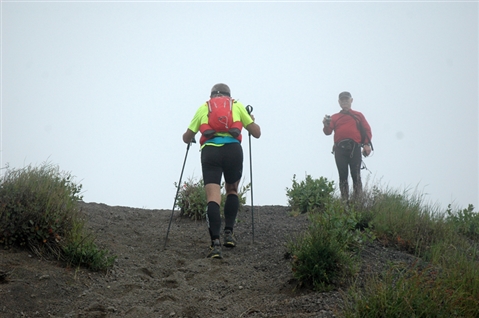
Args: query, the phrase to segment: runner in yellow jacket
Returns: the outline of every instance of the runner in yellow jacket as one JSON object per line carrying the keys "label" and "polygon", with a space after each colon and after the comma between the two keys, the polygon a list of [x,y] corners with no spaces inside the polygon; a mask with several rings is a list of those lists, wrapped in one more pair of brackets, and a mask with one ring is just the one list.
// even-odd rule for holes
{"label": "runner in yellow jacket", "polygon": [[[221,202],[221,179],[224,175],[225,182],[226,200],[224,208],[225,223],[224,232],[224,247],[236,247],[236,242],[233,232],[237,213],[239,207],[238,188],[243,169],[243,152],[241,144],[241,134],[235,137],[226,132],[217,132],[210,136],[202,135],[200,139],[202,172],[207,200],[207,220],[211,243],[209,257],[214,258],[222,258],[221,246],[220,242],[221,226],[220,206]],[[232,110],[233,121],[238,122],[255,138],[259,138],[261,134],[260,126],[254,122],[254,116],[248,113],[244,106],[239,101],[233,101]],[[208,124],[208,107],[206,103],[199,107],[183,137],[184,143],[190,143],[202,125]],[[226,84],[220,83],[213,86],[211,91],[210,98],[225,96],[231,97],[231,90]]]}

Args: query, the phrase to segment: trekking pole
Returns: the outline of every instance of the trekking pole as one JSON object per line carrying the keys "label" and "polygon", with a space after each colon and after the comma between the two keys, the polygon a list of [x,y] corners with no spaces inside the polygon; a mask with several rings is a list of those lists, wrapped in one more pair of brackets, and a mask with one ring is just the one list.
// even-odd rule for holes
{"label": "trekking pole", "polygon": [[[253,195],[253,186],[252,167],[252,163],[251,144],[251,133],[249,133],[249,150],[250,168],[250,172],[251,192],[251,203],[252,223],[252,240],[254,244],[254,214]],[[251,105],[247,105],[249,106],[246,106],[247,113],[251,115],[253,108]]]}
{"label": "trekking pole", "polygon": [[190,143],[188,143],[184,160],[180,176],[174,201],[172,211],[170,218],[167,232],[164,245],[164,249],[166,249],[166,246],[169,233],[173,215],[176,204],[177,199],[180,187],[181,187],[181,182],[188,153],[191,143],[195,143],[196,142],[194,138],[193,138]]}

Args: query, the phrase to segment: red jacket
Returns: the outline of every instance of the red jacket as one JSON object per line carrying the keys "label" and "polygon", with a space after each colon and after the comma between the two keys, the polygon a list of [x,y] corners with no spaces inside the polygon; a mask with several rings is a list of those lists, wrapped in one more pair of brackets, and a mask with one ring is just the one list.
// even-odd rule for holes
{"label": "red jacket", "polygon": [[371,142],[372,135],[371,128],[369,124],[362,113],[351,109],[349,110],[349,114],[342,111],[331,116],[331,121],[329,127],[323,127],[323,131],[326,135],[330,135],[334,130],[334,142],[336,143],[342,140],[347,139],[351,139],[358,143],[361,143],[361,135],[357,125],[357,121],[359,121],[365,129],[367,138],[364,142],[366,144]]}

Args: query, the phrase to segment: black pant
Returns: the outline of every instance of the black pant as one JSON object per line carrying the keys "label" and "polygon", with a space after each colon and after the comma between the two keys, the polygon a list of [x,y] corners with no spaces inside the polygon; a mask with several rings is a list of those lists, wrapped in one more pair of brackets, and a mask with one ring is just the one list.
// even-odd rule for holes
{"label": "black pant", "polygon": [[339,184],[342,200],[349,200],[348,167],[350,170],[353,183],[354,197],[358,197],[362,191],[362,184],[360,172],[362,159],[361,156],[361,148],[359,144],[351,140],[347,140],[339,142],[335,146],[335,159],[339,174]]}

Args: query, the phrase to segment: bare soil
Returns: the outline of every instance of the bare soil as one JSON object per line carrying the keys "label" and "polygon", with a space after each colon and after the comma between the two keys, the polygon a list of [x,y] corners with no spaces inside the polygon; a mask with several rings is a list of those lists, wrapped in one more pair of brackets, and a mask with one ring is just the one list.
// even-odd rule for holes
{"label": "bare soil", "polygon": [[[344,305],[344,291],[339,288],[333,291],[321,293],[298,287],[293,277],[286,247],[286,241],[308,228],[307,214],[292,217],[285,206],[254,206],[254,242],[251,207],[247,207],[238,214],[238,221],[235,231],[238,242],[237,248],[223,248],[223,259],[207,259],[209,239],[206,223],[178,217],[178,211],[173,216],[167,243],[164,249],[166,235],[172,210],[150,210],[81,202],[80,205],[87,217],[89,226],[96,235],[98,245],[117,256],[114,266],[107,273],[89,271],[83,268],[68,268],[55,261],[38,258],[27,251],[18,249],[0,250],[0,318],[19,317],[186,317],[341,317],[341,311]],[[361,268],[357,278],[359,282],[367,279],[368,275],[382,271],[388,262],[414,262],[414,256],[385,247],[378,242],[367,245],[362,254]]]}

